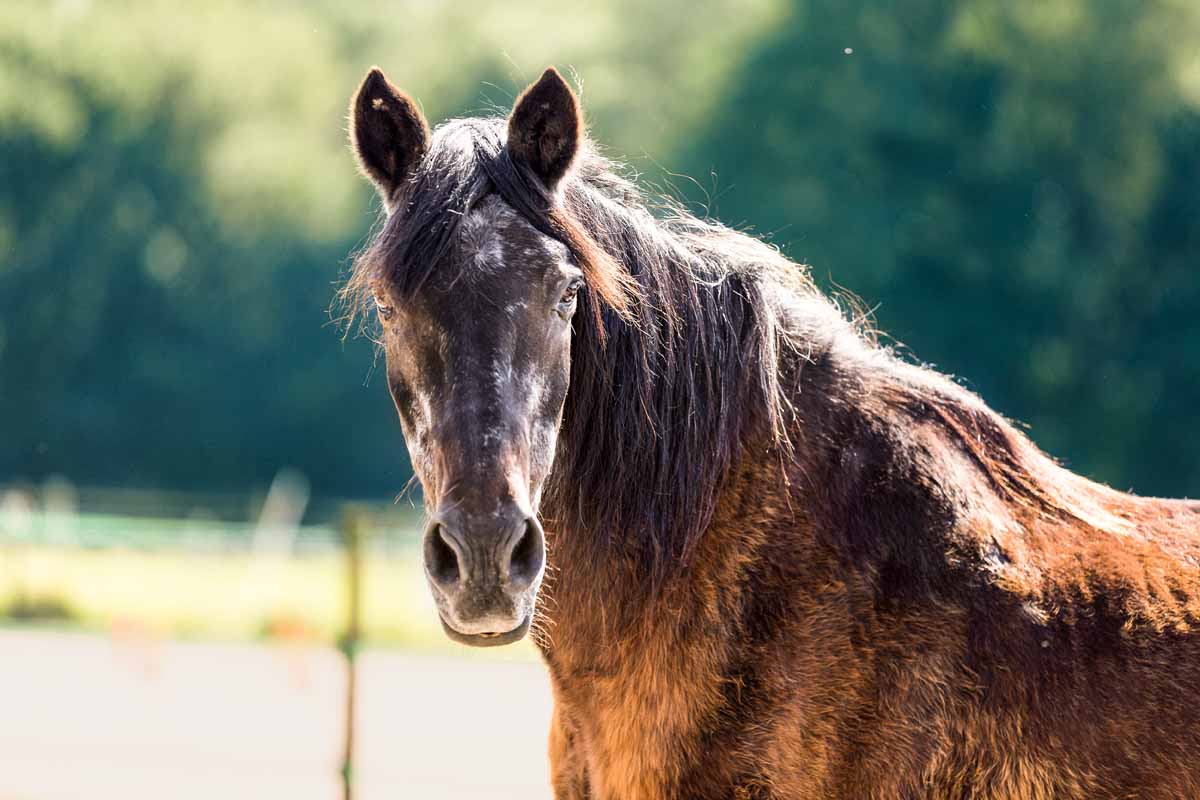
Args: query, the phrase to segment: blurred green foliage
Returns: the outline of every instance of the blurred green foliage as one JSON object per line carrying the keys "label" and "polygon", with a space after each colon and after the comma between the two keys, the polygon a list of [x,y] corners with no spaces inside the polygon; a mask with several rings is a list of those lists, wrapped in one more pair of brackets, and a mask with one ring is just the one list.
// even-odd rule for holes
{"label": "blurred green foliage", "polygon": [[358,79],[375,62],[422,101],[430,118],[507,108],[516,92],[550,62],[576,71],[594,133],[607,149],[657,179],[665,168],[697,177],[673,182],[727,222],[753,224],[831,283],[848,287],[874,307],[880,325],[938,367],[964,376],[1000,410],[1031,423],[1037,440],[1085,474],[1145,492],[1200,495],[1200,53],[1200,7],[1190,0],[975,0],[879,4],[858,0],[673,0],[659,3],[607,0],[574,12],[545,0],[517,4],[276,2],[9,0],[0,5],[0,453],[0,480],[60,473],[84,483],[199,489],[262,487],[282,465],[301,469],[319,494],[388,495],[409,478],[402,441],[368,341],[342,340],[327,311],[339,273],[376,218],[375,205],[345,146],[345,107]]}
{"label": "blurred green foliage", "polygon": [[1030,424],[1034,440],[1084,474],[1145,493],[1200,496],[1200,48],[1200,5],[1189,0],[967,0],[957,3],[917,0],[886,6],[864,0],[811,0],[798,4],[745,61],[719,116],[674,162],[698,175],[712,168],[721,179],[711,194],[719,217],[770,232],[820,278],[861,296],[883,330],[943,370],[962,376],[998,410]]}

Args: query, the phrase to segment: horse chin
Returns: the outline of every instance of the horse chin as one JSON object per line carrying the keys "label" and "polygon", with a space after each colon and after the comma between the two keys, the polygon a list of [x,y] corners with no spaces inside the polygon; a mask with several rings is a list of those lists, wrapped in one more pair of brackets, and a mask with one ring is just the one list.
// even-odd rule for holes
{"label": "horse chin", "polygon": [[507,632],[493,633],[465,634],[455,630],[439,613],[439,619],[445,633],[451,640],[464,645],[475,647],[494,647],[512,644],[524,638],[530,627],[532,619],[532,613],[526,615],[521,623],[515,628]]}

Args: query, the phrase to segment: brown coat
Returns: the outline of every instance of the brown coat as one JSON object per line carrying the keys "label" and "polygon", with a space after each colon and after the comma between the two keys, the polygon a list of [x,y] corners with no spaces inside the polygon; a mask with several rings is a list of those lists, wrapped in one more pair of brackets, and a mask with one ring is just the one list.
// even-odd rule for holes
{"label": "brown coat", "polygon": [[1140,499],[1091,483],[1057,466],[976,397],[933,374],[900,362],[863,342],[842,342],[804,368],[796,395],[795,456],[783,470],[771,453],[746,460],[722,492],[719,509],[687,568],[654,598],[638,590],[638,571],[616,562],[599,569],[587,548],[572,547],[589,534],[565,529],[552,536],[544,650],[558,704],[550,744],[556,797],[654,800],[671,798],[1027,800],[1200,798],[1200,502]]}

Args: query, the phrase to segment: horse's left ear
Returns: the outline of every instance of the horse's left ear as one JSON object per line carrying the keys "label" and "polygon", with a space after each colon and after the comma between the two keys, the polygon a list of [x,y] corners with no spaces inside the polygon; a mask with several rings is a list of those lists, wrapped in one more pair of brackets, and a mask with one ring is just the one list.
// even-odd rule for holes
{"label": "horse's left ear", "polygon": [[513,159],[528,165],[546,187],[552,191],[570,168],[582,142],[584,127],[578,101],[573,91],[560,74],[551,66],[543,74],[538,81],[528,87],[518,98],[509,118],[507,148]]}

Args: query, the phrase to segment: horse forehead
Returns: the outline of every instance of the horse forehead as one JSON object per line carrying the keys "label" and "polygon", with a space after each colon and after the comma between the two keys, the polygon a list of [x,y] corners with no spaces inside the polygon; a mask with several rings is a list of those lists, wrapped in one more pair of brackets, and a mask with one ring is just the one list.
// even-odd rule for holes
{"label": "horse forehead", "polygon": [[467,262],[464,266],[466,276],[474,281],[489,284],[502,283],[504,278],[524,277],[529,278],[561,263],[568,257],[567,248],[560,242],[538,230],[516,211],[494,195],[487,198],[468,213],[462,222],[459,233],[460,252]]}

